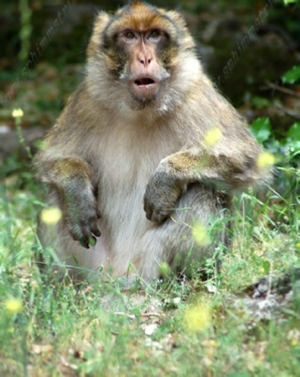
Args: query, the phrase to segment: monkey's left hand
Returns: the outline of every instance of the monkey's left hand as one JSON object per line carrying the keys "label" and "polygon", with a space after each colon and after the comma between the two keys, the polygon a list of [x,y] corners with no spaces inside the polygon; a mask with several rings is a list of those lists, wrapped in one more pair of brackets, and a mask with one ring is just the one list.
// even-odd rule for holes
{"label": "monkey's left hand", "polygon": [[79,241],[82,246],[88,249],[90,246],[94,246],[96,243],[96,237],[100,237],[101,233],[99,229],[98,230],[97,220],[101,217],[97,207],[96,201],[94,196],[92,193],[88,193],[83,190],[79,191],[76,194],[65,196],[64,205],[64,216],[68,225],[69,230],[74,240]]}
{"label": "monkey's left hand", "polygon": [[157,170],[152,177],[147,185],[146,190],[144,197],[144,210],[145,210],[147,219],[158,223],[162,223],[170,214],[174,210],[176,202],[182,191],[181,186],[176,178],[161,170]]}

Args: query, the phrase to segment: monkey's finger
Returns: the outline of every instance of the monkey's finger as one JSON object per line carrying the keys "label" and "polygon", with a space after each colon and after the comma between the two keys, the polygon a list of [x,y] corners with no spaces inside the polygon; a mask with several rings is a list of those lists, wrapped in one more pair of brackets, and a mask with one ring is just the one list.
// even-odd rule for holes
{"label": "monkey's finger", "polygon": [[162,223],[166,220],[169,215],[169,213],[166,213],[159,210],[154,210],[151,216],[151,221],[158,223]]}
{"label": "monkey's finger", "polygon": [[156,220],[157,218],[157,214],[155,214],[155,209],[154,205],[150,204],[149,201],[148,201],[145,196],[144,201],[144,210],[146,214],[147,219],[154,222],[160,222]]}
{"label": "monkey's finger", "polygon": [[145,209],[147,219],[153,222],[160,223],[164,222],[167,218],[169,215],[169,211],[166,211],[161,208],[155,208],[155,206],[154,205],[150,205],[145,199],[144,204],[144,211]]}
{"label": "monkey's finger", "polygon": [[69,226],[69,230],[72,236],[72,237],[75,241],[79,241],[82,246],[86,247],[86,241],[88,238],[86,234],[84,234],[82,227],[80,224],[73,224]]}
{"label": "monkey's finger", "polygon": [[101,236],[101,233],[96,224],[94,225],[92,225],[91,228],[91,232],[94,236],[99,237]]}
{"label": "monkey's finger", "polygon": [[148,210],[147,209],[146,214],[147,219],[153,222],[160,223],[165,219],[165,215],[164,217],[159,211],[151,210],[152,211]]}
{"label": "monkey's finger", "polygon": [[154,209],[154,206],[150,204],[146,197],[147,196],[144,196],[143,207],[144,210],[146,214],[146,217],[150,220],[151,220],[151,216]]}
{"label": "monkey's finger", "polygon": [[88,248],[90,247],[88,246],[95,246],[97,242],[96,236],[97,237],[98,237],[102,234],[101,233],[95,224],[91,226],[90,226],[86,224],[82,224],[81,230],[82,234],[82,235],[80,238],[80,242],[83,247]]}
{"label": "monkey's finger", "polygon": [[97,219],[100,219],[102,217],[100,211],[97,209],[96,211]]}
{"label": "monkey's finger", "polygon": [[82,247],[87,248],[85,249],[89,249],[89,239],[85,237],[81,237],[79,240],[80,243]]}

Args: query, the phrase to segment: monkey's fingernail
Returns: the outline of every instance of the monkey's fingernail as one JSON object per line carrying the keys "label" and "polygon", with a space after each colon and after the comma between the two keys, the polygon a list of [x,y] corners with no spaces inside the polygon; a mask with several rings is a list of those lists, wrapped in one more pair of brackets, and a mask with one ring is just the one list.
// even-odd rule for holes
{"label": "monkey's fingernail", "polygon": [[89,244],[88,240],[84,239],[80,239],[79,241],[82,247],[89,249]]}
{"label": "monkey's fingernail", "polygon": [[92,227],[91,228],[91,234],[92,232],[94,236],[99,237],[101,236],[101,232],[100,231],[97,227],[98,226],[94,226]]}

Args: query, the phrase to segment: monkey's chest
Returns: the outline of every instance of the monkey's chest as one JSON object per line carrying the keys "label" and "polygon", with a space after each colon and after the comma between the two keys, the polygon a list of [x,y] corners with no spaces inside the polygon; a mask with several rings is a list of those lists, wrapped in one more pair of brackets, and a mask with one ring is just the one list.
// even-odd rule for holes
{"label": "monkey's chest", "polygon": [[[110,135],[99,152],[99,167],[98,198],[99,208],[103,218],[111,230],[122,229],[126,226],[129,233],[134,231],[138,224],[147,226],[147,222],[143,207],[143,198],[147,184],[157,168],[161,160],[179,149],[179,145],[175,141],[161,135],[154,138],[147,137],[143,140],[135,134],[125,134],[121,132]],[[143,229],[142,225],[139,229]]]}
{"label": "monkey's chest", "polygon": [[150,178],[158,166],[161,160],[171,154],[177,152],[181,147],[180,142],[177,137],[172,137],[167,126],[163,125],[147,132],[141,129],[141,124],[132,125],[131,127],[121,124],[108,131],[104,136],[101,144],[98,150],[99,152],[97,158],[99,162],[99,183],[107,188],[110,186],[112,190],[120,191],[122,197],[122,190],[125,194],[129,190],[133,191],[141,186],[144,188]]}
{"label": "monkey's chest", "polygon": [[128,153],[124,159],[119,156],[110,160],[106,159],[106,164],[101,170],[102,172],[99,178],[98,203],[99,209],[102,217],[104,228],[101,232],[106,232],[109,236],[111,248],[114,250],[120,247],[115,245],[125,240],[132,240],[142,235],[149,227],[149,223],[146,218],[143,208],[143,199],[147,183],[155,170],[155,165],[158,165],[159,161],[146,164],[142,158],[136,158],[135,162]]}

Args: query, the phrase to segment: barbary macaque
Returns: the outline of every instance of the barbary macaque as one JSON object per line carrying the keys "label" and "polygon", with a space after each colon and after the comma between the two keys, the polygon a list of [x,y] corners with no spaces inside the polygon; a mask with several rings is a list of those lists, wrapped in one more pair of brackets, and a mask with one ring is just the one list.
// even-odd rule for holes
{"label": "barbary macaque", "polygon": [[174,273],[190,274],[192,266],[200,268],[221,249],[230,246],[229,213],[233,192],[253,185],[266,184],[270,172],[257,163],[262,150],[248,130],[243,119],[218,91],[204,72],[196,53],[195,43],[181,15],[175,11],[170,11],[139,2],[134,2],[111,15],[103,12],[97,15],[92,35],[87,48],[86,75],[53,127],[45,138],[43,146],[35,158],[38,178],[49,186],[48,205],[61,209],[62,217],[55,226],[39,221],[39,236],[43,245],[52,247],[62,264],[75,276],[86,271],[103,269],[118,277],[124,276],[134,280],[138,275],[147,282],[159,277],[161,265],[167,263]]}

